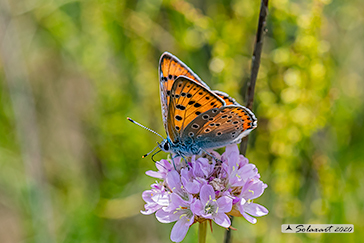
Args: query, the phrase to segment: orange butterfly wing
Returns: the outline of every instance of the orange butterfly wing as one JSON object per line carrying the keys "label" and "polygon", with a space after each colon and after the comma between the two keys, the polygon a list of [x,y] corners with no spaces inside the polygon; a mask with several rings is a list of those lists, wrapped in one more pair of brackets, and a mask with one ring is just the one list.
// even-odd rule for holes
{"label": "orange butterfly wing", "polygon": [[[238,139],[244,136],[256,127],[256,119],[253,113],[248,109],[242,106],[227,94],[220,91],[211,91],[209,87],[185,64],[172,54],[166,52],[161,55],[159,66],[159,71],[161,98],[162,113],[165,129],[172,142],[178,142],[182,134],[185,129],[190,131],[192,125],[202,126],[195,132],[201,136],[208,132],[217,136],[224,134],[221,138],[221,141]],[[213,129],[205,127],[215,123],[220,124],[218,121],[224,122],[223,110],[217,114],[210,114],[212,108],[220,108],[223,106],[233,106],[226,109],[238,116],[225,120],[234,123],[238,124],[234,126],[223,126],[219,128],[217,126]],[[197,119],[200,124],[190,123],[197,117],[204,112],[208,112],[211,116],[209,122],[201,122],[201,119]],[[196,107],[196,100],[199,100],[197,104],[202,106]],[[176,84],[176,79],[180,82],[180,84]],[[206,97],[211,99],[209,103]]]}
{"label": "orange butterfly wing", "polygon": [[161,57],[159,63],[159,70],[160,90],[162,111],[162,115],[165,128],[167,131],[167,123],[168,109],[170,97],[171,89],[175,80],[179,76],[185,76],[199,83],[208,88],[208,86],[186,65],[176,57],[168,52],[164,52]]}
{"label": "orange butterfly wing", "polygon": [[206,87],[187,77],[183,76],[179,76],[175,81],[171,89],[170,98],[167,121],[167,132],[172,142],[176,143],[179,139],[185,128],[192,121],[201,114],[211,109],[215,108],[219,108],[225,106],[225,102],[218,96]]}

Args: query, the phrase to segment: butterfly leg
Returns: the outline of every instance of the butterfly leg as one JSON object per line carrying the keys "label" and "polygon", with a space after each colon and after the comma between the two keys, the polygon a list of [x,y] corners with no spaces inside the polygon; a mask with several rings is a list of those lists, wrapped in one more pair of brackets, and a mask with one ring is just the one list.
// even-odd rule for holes
{"label": "butterfly leg", "polygon": [[212,158],[217,161],[221,163],[222,163],[222,160],[218,159],[213,155],[207,151],[203,149],[201,150],[204,152]]}
{"label": "butterfly leg", "polygon": [[174,157],[175,159],[178,155],[173,156],[171,152],[170,155],[170,157],[172,161],[172,163],[174,167],[175,170],[177,171],[174,161]]}

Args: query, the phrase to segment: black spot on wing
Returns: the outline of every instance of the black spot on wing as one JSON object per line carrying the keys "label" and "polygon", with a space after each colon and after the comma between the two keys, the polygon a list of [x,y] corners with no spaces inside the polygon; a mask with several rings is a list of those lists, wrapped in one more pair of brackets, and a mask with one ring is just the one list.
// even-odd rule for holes
{"label": "black spot on wing", "polygon": [[196,104],[195,102],[194,107],[199,108],[197,107],[201,107],[201,104],[197,103]]}
{"label": "black spot on wing", "polygon": [[187,108],[185,106],[178,104],[177,103],[176,108],[180,110],[184,110]]}

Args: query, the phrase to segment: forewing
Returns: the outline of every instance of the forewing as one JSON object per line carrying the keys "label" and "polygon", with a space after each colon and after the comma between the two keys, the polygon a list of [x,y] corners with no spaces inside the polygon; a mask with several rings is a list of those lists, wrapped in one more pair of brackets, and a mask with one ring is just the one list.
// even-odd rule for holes
{"label": "forewing", "polygon": [[218,96],[206,87],[195,81],[187,77],[179,76],[175,81],[171,89],[170,98],[167,121],[167,132],[173,142],[177,142],[184,130],[186,126],[197,117],[201,114],[211,109],[215,108],[219,108],[225,106],[225,102]]}
{"label": "forewing", "polygon": [[239,143],[244,136],[248,135],[251,131],[257,127],[257,120],[252,112],[244,106],[238,105],[230,105],[219,108],[212,109],[200,115],[191,122],[185,129],[181,137],[191,137],[198,146],[204,149],[223,147],[229,144],[235,143]]}
{"label": "forewing", "polygon": [[167,131],[167,123],[168,109],[171,89],[175,80],[179,76],[185,76],[201,84],[209,89],[209,87],[185,64],[176,57],[168,52],[164,52],[161,57],[159,63],[159,71],[160,89],[162,112],[163,122]]}

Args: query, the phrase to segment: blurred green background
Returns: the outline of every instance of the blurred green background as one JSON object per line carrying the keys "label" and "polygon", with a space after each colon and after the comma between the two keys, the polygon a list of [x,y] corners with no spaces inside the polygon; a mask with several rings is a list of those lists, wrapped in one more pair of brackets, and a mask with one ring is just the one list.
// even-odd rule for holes
{"label": "blurred green background", "polygon": [[[192,68],[211,88],[226,92],[243,104],[246,82],[249,77],[251,60],[259,12],[260,0],[199,0],[193,1],[173,0],[107,1],[37,0],[0,0],[0,242],[168,242],[172,224],[161,224],[154,217],[141,215],[139,211],[143,208],[142,191],[149,189],[154,180],[143,173],[147,170],[156,168],[150,158],[141,159],[141,155],[151,150],[160,138],[126,121],[129,116],[164,135],[159,100],[159,88],[157,68],[160,55],[165,51],[173,53]],[[254,111],[258,119],[258,127],[250,136],[247,158],[258,167],[262,180],[269,185],[263,196],[255,201],[269,209],[270,213],[253,226],[242,218],[236,218],[233,225],[238,230],[233,233],[234,242],[360,242],[364,237],[364,82],[364,32],[363,1],[316,0],[304,1],[272,0],[269,4],[269,13],[261,65],[256,88]],[[355,234],[280,234],[280,225],[284,223],[355,224]],[[222,242],[225,230],[214,225],[214,233],[208,232],[208,242]],[[197,242],[197,226],[193,225],[183,242]],[[164,158],[167,154],[160,153],[156,158]]]}

